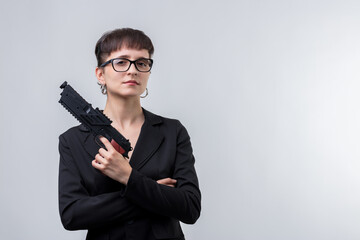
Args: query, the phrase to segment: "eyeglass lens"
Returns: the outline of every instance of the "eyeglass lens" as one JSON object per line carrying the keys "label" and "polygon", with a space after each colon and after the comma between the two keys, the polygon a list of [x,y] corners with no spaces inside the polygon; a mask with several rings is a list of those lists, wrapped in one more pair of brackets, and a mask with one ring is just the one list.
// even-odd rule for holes
{"label": "eyeglass lens", "polygon": [[[114,59],[112,63],[115,70],[116,71],[121,71],[119,72],[126,71],[130,68],[131,63],[130,60],[127,59],[117,58],[118,59]],[[146,72],[150,71],[152,62],[148,59],[139,59],[134,62],[136,69],[141,72]]]}

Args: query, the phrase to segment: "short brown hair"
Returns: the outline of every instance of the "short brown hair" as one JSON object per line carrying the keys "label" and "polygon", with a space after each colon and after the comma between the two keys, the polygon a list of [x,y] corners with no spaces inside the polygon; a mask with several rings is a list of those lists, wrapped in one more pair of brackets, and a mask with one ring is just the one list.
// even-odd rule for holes
{"label": "short brown hair", "polygon": [[118,50],[125,46],[126,47],[140,50],[145,48],[149,53],[150,58],[154,52],[154,48],[150,38],[146,35],[142,31],[130,28],[120,28],[122,29],[117,29],[104,33],[102,37],[97,41],[95,49],[95,54],[97,59],[97,63],[98,67],[105,62],[106,58],[114,51]]}

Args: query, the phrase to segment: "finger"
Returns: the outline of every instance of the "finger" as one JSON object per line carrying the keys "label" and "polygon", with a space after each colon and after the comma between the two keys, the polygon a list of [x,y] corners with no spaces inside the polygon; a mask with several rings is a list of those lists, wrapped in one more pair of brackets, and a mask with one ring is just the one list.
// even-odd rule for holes
{"label": "finger", "polygon": [[175,184],[163,183],[159,183],[159,184],[171,187],[175,187]]}
{"label": "finger", "polygon": [[100,153],[97,153],[101,155],[99,156],[102,156],[104,158],[108,156],[109,154],[109,153],[106,149],[102,148],[100,148],[98,152]]}
{"label": "finger", "polygon": [[157,183],[160,184],[164,184],[164,180],[162,178],[161,180],[157,180]]}
{"label": "finger", "polygon": [[106,138],[102,136],[99,137],[100,140],[105,146],[108,151],[113,150],[115,150],[111,143]]}
{"label": "finger", "polygon": [[169,183],[175,183],[178,181],[175,179],[169,178],[165,178],[164,180]]}
{"label": "finger", "polygon": [[165,179],[160,179],[156,181],[161,184],[166,184],[167,182],[167,178],[163,178]]}
{"label": "finger", "polygon": [[102,169],[102,164],[100,163],[95,159],[92,161],[92,166],[97,169],[100,170]]}
{"label": "finger", "polygon": [[98,164],[103,164],[105,160],[100,154],[96,154],[95,159]]}
{"label": "finger", "polygon": [[176,179],[166,178],[158,180],[157,179],[157,183],[165,185],[171,184],[169,185],[175,185],[177,181]]}

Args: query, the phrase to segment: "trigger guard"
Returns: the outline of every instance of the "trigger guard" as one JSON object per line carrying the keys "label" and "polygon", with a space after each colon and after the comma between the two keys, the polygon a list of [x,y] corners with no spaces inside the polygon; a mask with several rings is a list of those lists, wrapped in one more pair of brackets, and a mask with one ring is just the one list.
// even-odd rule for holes
{"label": "trigger guard", "polygon": [[105,137],[101,135],[97,135],[95,138],[95,141],[98,146],[102,148],[106,149],[105,145],[100,141],[100,137]]}

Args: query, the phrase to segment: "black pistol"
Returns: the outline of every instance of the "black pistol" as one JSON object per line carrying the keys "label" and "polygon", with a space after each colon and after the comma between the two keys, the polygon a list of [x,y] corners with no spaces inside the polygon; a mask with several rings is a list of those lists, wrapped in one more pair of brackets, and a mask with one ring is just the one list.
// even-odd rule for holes
{"label": "black pistol", "polygon": [[65,81],[59,88],[63,89],[59,103],[61,104],[81,123],[93,134],[95,138],[102,136],[108,139],[117,151],[123,155],[124,157],[128,158],[128,152],[132,150],[129,140],[128,140],[113,127],[111,125],[112,121],[97,108],[95,109],[84,99]]}

